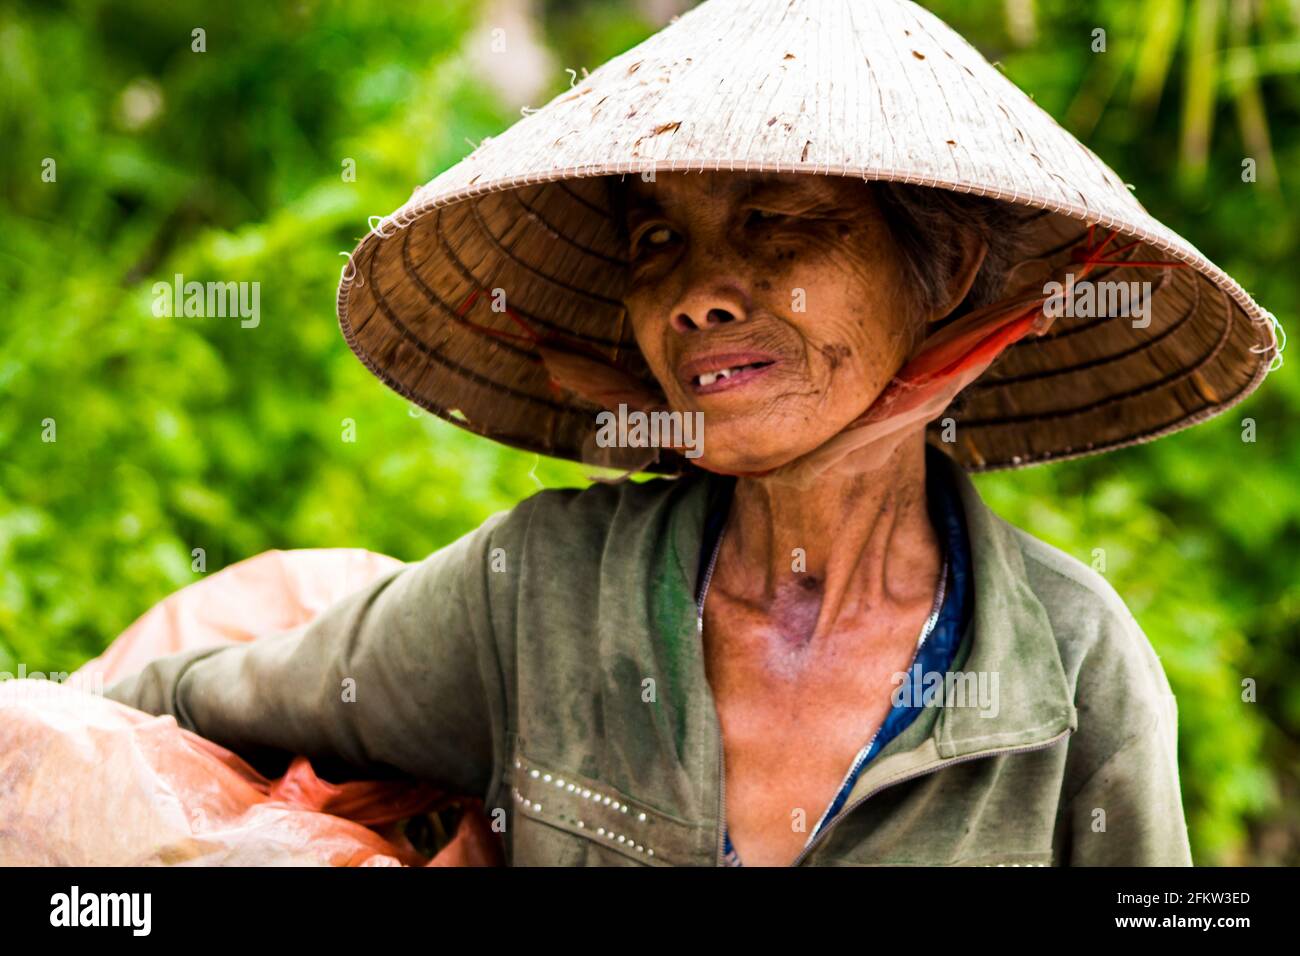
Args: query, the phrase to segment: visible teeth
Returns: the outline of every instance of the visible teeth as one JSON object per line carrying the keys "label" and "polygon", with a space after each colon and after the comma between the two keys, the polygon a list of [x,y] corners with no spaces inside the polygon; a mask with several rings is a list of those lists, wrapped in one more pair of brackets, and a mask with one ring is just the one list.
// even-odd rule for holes
{"label": "visible teeth", "polygon": [[725,368],[714,372],[704,373],[698,376],[698,382],[700,386],[707,386],[712,384],[719,379],[725,379],[738,372],[740,369]]}

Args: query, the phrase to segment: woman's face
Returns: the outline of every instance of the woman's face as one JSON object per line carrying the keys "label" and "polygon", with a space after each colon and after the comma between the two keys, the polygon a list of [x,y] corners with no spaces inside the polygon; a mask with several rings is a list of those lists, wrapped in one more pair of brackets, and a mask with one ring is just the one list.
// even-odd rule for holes
{"label": "woman's face", "polygon": [[868,408],[909,356],[921,316],[906,291],[903,265],[867,182],[832,175],[707,173],[660,173],[654,182],[628,177],[629,281],[625,300],[638,344],[674,412],[704,412],[702,466],[728,472],[760,471],[781,466],[820,446]]}

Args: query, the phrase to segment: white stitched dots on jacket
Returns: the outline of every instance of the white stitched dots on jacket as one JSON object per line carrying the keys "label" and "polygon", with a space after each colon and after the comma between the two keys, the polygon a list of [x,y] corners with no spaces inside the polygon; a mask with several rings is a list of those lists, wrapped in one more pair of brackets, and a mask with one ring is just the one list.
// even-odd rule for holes
{"label": "white stitched dots on jacket", "polygon": [[1006,866],[1017,867],[1023,866],[1030,867],[1045,867],[1050,865],[1047,863],[1008,863],[986,864],[985,865],[1001,867],[1008,867]]}
{"label": "white stitched dots on jacket", "polygon": [[[532,768],[524,768],[520,760],[515,760],[515,769],[525,770],[530,778],[539,780],[578,797],[623,813],[629,813],[629,806],[613,798],[576,785],[552,774]],[[639,853],[643,853],[648,857],[654,857],[654,850],[636,842],[632,837],[601,826],[596,829],[597,836],[622,844]],[[518,787],[512,787],[513,798],[527,809],[539,815],[542,811],[542,803],[523,796]],[[579,829],[586,829],[586,822],[578,818],[570,818]],[[645,812],[637,812],[638,822],[647,822],[647,816]]]}

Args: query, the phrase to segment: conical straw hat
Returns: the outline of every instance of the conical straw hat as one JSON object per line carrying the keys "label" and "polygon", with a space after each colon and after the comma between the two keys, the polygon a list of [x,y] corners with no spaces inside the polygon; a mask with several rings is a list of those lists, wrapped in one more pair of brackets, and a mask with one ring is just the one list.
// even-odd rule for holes
{"label": "conical straw hat", "polygon": [[[1118,317],[1058,318],[1044,337],[1019,340],[954,405],[957,441],[945,449],[970,471],[990,470],[1081,456],[1150,440],[1207,419],[1247,397],[1280,357],[1273,317],[1195,247],[1146,213],[1120,178],[938,18],[908,0],[709,0],[599,69],[426,184],[360,242],[346,265],[338,296],[339,321],[348,344],[374,374],[411,401],[478,434],[521,449],[598,464],[611,464],[593,444],[598,406],[555,388],[519,325],[577,342],[654,382],[640,357],[621,298],[626,257],[601,176],[715,170],[849,176],[976,193],[1037,210],[1017,258],[1063,266],[1090,230],[1113,230],[1127,262],[1184,262],[1183,268],[1108,266],[1107,279],[1153,283],[1149,326]],[[504,295],[510,311],[493,311],[492,295]]]}

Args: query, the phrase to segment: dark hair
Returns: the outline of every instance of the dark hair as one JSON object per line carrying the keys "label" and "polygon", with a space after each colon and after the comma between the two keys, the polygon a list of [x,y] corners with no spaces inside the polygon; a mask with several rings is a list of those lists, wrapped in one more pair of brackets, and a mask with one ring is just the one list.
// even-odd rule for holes
{"label": "dark hair", "polygon": [[942,306],[949,282],[961,265],[961,246],[951,238],[961,230],[972,230],[987,246],[986,257],[964,300],[944,320],[944,324],[997,300],[1004,292],[1008,272],[1013,265],[1029,213],[1007,202],[974,194],[891,182],[877,182],[873,184],[878,203],[915,284],[916,302],[929,312]]}

